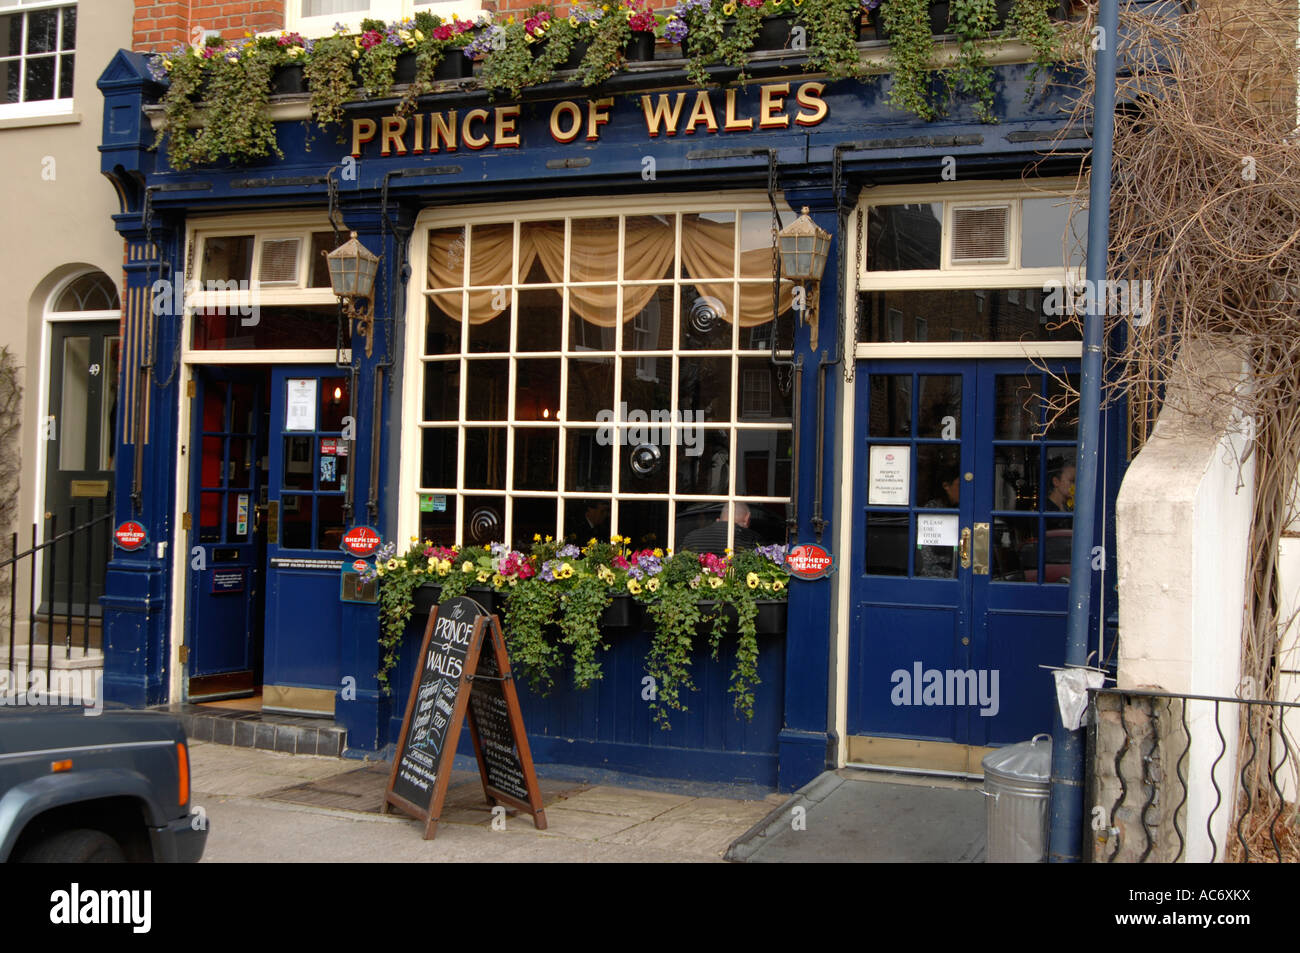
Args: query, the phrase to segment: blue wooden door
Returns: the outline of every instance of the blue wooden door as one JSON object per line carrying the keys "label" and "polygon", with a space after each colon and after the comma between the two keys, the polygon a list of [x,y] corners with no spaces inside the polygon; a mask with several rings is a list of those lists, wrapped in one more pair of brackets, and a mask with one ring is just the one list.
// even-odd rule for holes
{"label": "blue wooden door", "polygon": [[345,503],[352,459],[343,435],[350,402],[348,375],[335,367],[273,367],[270,385],[269,484],[264,707],[331,713],[333,693],[340,685],[340,570],[344,558],[339,546],[345,529]]}
{"label": "blue wooden door", "polygon": [[264,370],[203,368],[196,373],[192,454],[190,550],[184,555],[189,565],[188,632],[190,653],[188,694],[191,699],[251,693],[260,680],[260,599],[264,546],[259,534],[256,508],[265,485],[260,464],[265,455],[264,422]]}
{"label": "blue wooden door", "polygon": [[1063,644],[1073,498],[1074,423],[1048,423],[1060,396],[1059,377],[1074,369],[1062,365],[1041,370],[1023,361],[944,361],[863,363],[859,378],[855,456],[851,670],[848,718],[850,734],[917,739],[980,746],[1023,740],[1050,728],[1051,680],[1040,664],[1059,663]]}

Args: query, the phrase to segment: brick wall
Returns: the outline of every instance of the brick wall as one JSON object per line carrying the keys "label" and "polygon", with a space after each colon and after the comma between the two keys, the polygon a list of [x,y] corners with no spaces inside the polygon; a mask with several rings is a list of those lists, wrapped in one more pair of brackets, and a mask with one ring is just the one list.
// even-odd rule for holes
{"label": "brick wall", "polygon": [[285,0],[241,0],[237,3],[226,0],[171,0],[167,2],[151,2],[147,0],[136,0],[133,27],[133,49],[141,50],[165,49],[191,41],[192,31],[196,29],[217,30],[225,37],[238,38],[249,32],[256,33],[283,29],[285,22]]}

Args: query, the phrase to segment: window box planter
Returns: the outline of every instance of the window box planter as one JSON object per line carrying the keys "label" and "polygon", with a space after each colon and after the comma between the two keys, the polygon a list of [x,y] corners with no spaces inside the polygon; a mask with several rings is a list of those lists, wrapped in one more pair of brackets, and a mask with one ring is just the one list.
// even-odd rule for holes
{"label": "window box planter", "polygon": [[575,40],[571,46],[570,51],[566,60],[559,68],[563,70],[575,70],[579,68],[590,47],[590,42],[582,40]]}
{"label": "window box planter", "polygon": [[[784,634],[787,629],[787,604],[786,600],[761,599],[756,601],[758,611],[755,623],[756,634],[760,636]],[[734,607],[728,603],[722,605],[722,613],[728,620],[728,635],[736,635],[738,620],[737,613]],[[701,609],[711,612],[719,604],[715,601],[705,600],[699,603]],[[701,632],[707,632],[710,626],[709,621],[701,625]]]}
{"label": "window box planter", "polygon": [[[946,33],[950,12],[950,2],[946,0],[939,0],[939,2],[931,2],[929,10],[931,35],[941,35]],[[870,22],[878,39],[889,40],[889,34],[884,22],[881,7],[879,6],[869,12]]]}
{"label": "window box planter", "polygon": [[[600,621],[601,628],[635,628],[641,625],[643,615],[640,604],[628,594],[615,594],[611,602],[602,615]],[[412,620],[426,619],[431,609],[437,605],[442,587],[434,585],[422,585],[413,592]],[[506,609],[506,596],[487,588],[471,587],[466,594],[482,605],[490,612],[504,617]],[[762,610],[760,609],[760,634],[762,631]]]}
{"label": "window box planter", "polygon": [[[931,34],[946,35],[951,11],[951,0],[937,0],[930,5]],[[881,6],[869,11],[869,21],[878,39],[888,40],[889,36],[882,17]],[[993,29],[1004,29],[1014,5],[1014,0],[997,0],[996,9],[998,22]],[[1052,18],[1063,21],[1068,19],[1071,4],[1069,0],[1060,0]]]}
{"label": "window box planter", "polygon": [[301,94],[307,92],[307,86],[304,73],[304,68],[302,64],[288,64],[276,68],[272,76],[271,95],[284,95]]}
{"label": "window box planter", "polygon": [[757,51],[784,50],[790,46],[790,37],[793,18],[789,16],[764,17],[753,49]]}
{"label": "window box planter", "polygon": [[397,56],[394,74],[394,85],[409,85],[415,81],[417,69],[417,57],[415,52],[405,52]]}
{"label": "window box planter", "polygon": [[645,32],[633,32],[625,48],[625,55],[630,62],[648,62],[654,60],[656,38],[653,33]]}
{"label": "window box planter", "polygon": [[451,80],[467,78],[473,75],[473,61],[465,55],[461,48],[453,48],[446,51],[435,70],[435,78],[439,80]]}

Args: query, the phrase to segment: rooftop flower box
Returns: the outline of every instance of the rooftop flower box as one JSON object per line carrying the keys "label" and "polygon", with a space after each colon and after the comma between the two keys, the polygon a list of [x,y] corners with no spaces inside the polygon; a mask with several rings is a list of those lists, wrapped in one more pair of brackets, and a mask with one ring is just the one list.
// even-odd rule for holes
{"label": "rooftop flower box", "polygon": [[309,95],[311,121],[322,130],[339,133],[346,103],[399,95],[398,115],[411,114],[419,98],[455,83],[473,84],[510,99],[561,74],[586,88],[598,87],[617,72],[659,56],[685,70],[690,81],[706,88],[720,68],[744,82],[754,54],[798,58],[792,67],[837,79],[864,78],[859,38],[864,13],[890,43],[891,103],[929,120],[942,111],[934,93],[934,33],[946,32],[959,47],[955,66],[942,71],[948,92],[974,101],[981,118],[992,121],[992,71],[986,51],[999,30],[1031,46],[1037,67],[1049,67],[1058,57],[1054,19],[1064,15],[1067,5],[1057,0],[713,0],[682,0],[675,7],[653,11],[648,0],[622,0],[615,4],[555,8],[539,4],[520,15],[445,21],[425,11],[400,22],[363,21],[361,31],[308,39],[293,33],[229,40],[213,37],[204,46],[186,46],[152,57],[152,76],[167,87],[162,98],[163,114],[155,145],[166,143],[170,164],[177,169],[222,161],[243,165],[281,155],[270,113],[271,96]]}

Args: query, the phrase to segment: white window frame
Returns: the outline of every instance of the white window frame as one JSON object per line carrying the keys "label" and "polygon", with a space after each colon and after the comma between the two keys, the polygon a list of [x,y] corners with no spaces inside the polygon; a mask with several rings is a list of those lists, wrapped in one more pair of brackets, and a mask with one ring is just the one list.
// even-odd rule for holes
{"label": "white window frame", "polygon": [[[857,222],[873,205],[943,204],[940,264],[939,268],[868,272],[866,250],[854,255],[859,262],[856,293],[877,291],[1041,289],[1047,283],[1070,283],[1084,278],[1084,265],[1021,268],[1022,201],[1043,198],[1068,199],[1075,185],[1074,179],[1058,178],[1026,182],[1022,180],[973,181],[964,183],[887,186],[863,190],[846,239],[856,243]],[[968,340],[963,342],[858,342],[856,359],[1005,357],[1010,358],[1079,358],[1082,354],[1082,341],[1033,342]],[[1005,263],[953,263],[951,257],[952,211],[959,207],[989,207],[996,204],[1010,204],[1009,260]],[[850,294],[845,302],[852,308],[854,300]]]}
{"label": "white window frame", "polygon": [[[514,421],[517,351],[513,349],[491,357],[511,359],[506,421],[465,423],[466,386],[461,383],[460,421],[423,422],[424,364],[445,358],[424,355],[428,269],[414,264],[408,292],[402,404],[398,514],[399,537],[418,535],[420,494],[440,494],[455,498],[453,518],[457,542],[464,545],[465,495],[554,499],[557,526],[563,527],[565,504],[576,499],[608,498],[611,503],[611,530],[618,533],[620,468],[615,457],[609,492],[566,491],[567,465],[565,441],[567,422],[557,414],[560,425],[556,490],[532,491],[513,489],[515,441],[507,436],[505,490],[479,490],[465,485],[466,428],[501,427],[506,430],[554,426],[553,421]],[[673,348],[645,352],[623,348],[622,294],[617,296],[618,320],[613,350],[594,352],[571,343],[567,307],[561,325],[561,351],[530,353],[526,356],[559,360],[561,401],[567,400],[569,360],[598,353],[614,358],[616,395],[622,395],[623,359],[648,357],[676,365],[680,358],[733,357],[730,421],[705,428],[726,430],[729,435],[729,483],[725,495],[676,493],[674,482],[681,447],[675,439],[668,447],[668,492],[635,494],[635,501],[664,501],[668,503],[667,549],[675,545],[677,503],[711,502],[789,503],[789,497],[738,494],[740,433],[747,431],[793,432],[792,421],[746,422],[741,415],[740,360],[768,355],[769,351],[740,347],[743,330],[733,323],[731,347],[712,351],[680,348],[680,293],[673,294]],[[521,222],[590,218],[619,218],[619,271],[622,275],[624,217],[654,214],[673,215],[677,224],[677,249],[681,249],[680,215],[725,212],[770,214],[771,205],[765,192],[742,192],[703,201],[697,196],[661,195],[637,199],[600,197],[426,209],[418,217],[411,241],[410,261],[421,262],[428,258],[428,234],[432,229],[514,222],[514,255],[518,254]],[[457,486],[423,487],[420,483],[423,429],[457,429],[458,455]],[[674,256],[673,277],[656,282],[677,288],[693,285],[694,279],[683,276],[679,252]],[[737,240],[732,282],[770,285],[771,278],[739,279],[739,257],[744,242]],[[514,536],[513,513],[508,506],[501,536],[507,542]],[[462,334],[458,355],[462,365],[470,353],[468,335]],[[675,373],[670,387],[671,411],[676,418],[678,391]],[[517,313],[520,283],[511,284],[511,313]],[[527,283],[526,290],[563,287],[554,283]],[[465,266],[468,274],[473,232]],[[729,527],[729,544],[734,542],[734,527]],[[581,426],[599,426],[585,420]]]}
{"label": "white window frame", "polygon": [[[73,114],[75,97],[58,97],[62,70],[62,56],[73,55],[75,72],[78,52],[75,46],[71,51],[62,51],[62,29],[60,23],[60,33],[53,56],[55,61],[54,98],[0,104],[0,120],[23,119]],[[26,14],[43,10],[67,8],[79,9],[78,0],[0,0],[0,15],[23,15],[23,31],[20,52],[16,58],[7,56],[0,60],[0,69],[16,59],[21,65],[28,59],[27,46],[27,19]],[[20,66],[19,76],[20,90],[26,86],[26,66]],[[78,16],[78,35],[83,27]],[[51,54],[31,54],[40,58]]]}
{"label": "white window frame", "polygon": [[[202,263],[206,241],[216,238],[251,235],[254,241],[250,268],[249,293],[257,295],[258,307],[310,305],[334,305],[338,300],[329,287],[307,288],[311,272],[311,233],[334,230],[327,219],[311,213],[299,215],[276,215],[270,228],[266,216],[255,217],[243,216],[201,221],[192,226],[188,237],[189,247],[193,249],[193,274],[185,277],[200,285],[185,298],[182,356],[184,362],[192,364],[313,363],[334,363],[338,355],[333,349],[275,350],[245,349],[195,349],[192,345],[194,312],[229,304],[226,292],[205,290],[202,286]],[[258,281],[263,243],[266,239],[299,238],[303,241],[296,284],[262,284]]]}
{"label": "white window frame", "polygon": [[298,32],[305,36],[316,37],[330,35],[336,23],[342,23],[352,32],[359,30],[362,19],[378,19],[388,22],[410,18],[417,12],[426,11],[448,20],[454,15],[462,19],[468,20],[476,18],[482,10],[481,0],[369,0],[366,9],[347,13],[315,16],[304,16],[300,13],[304,0],[286,0],[286,30]]}

